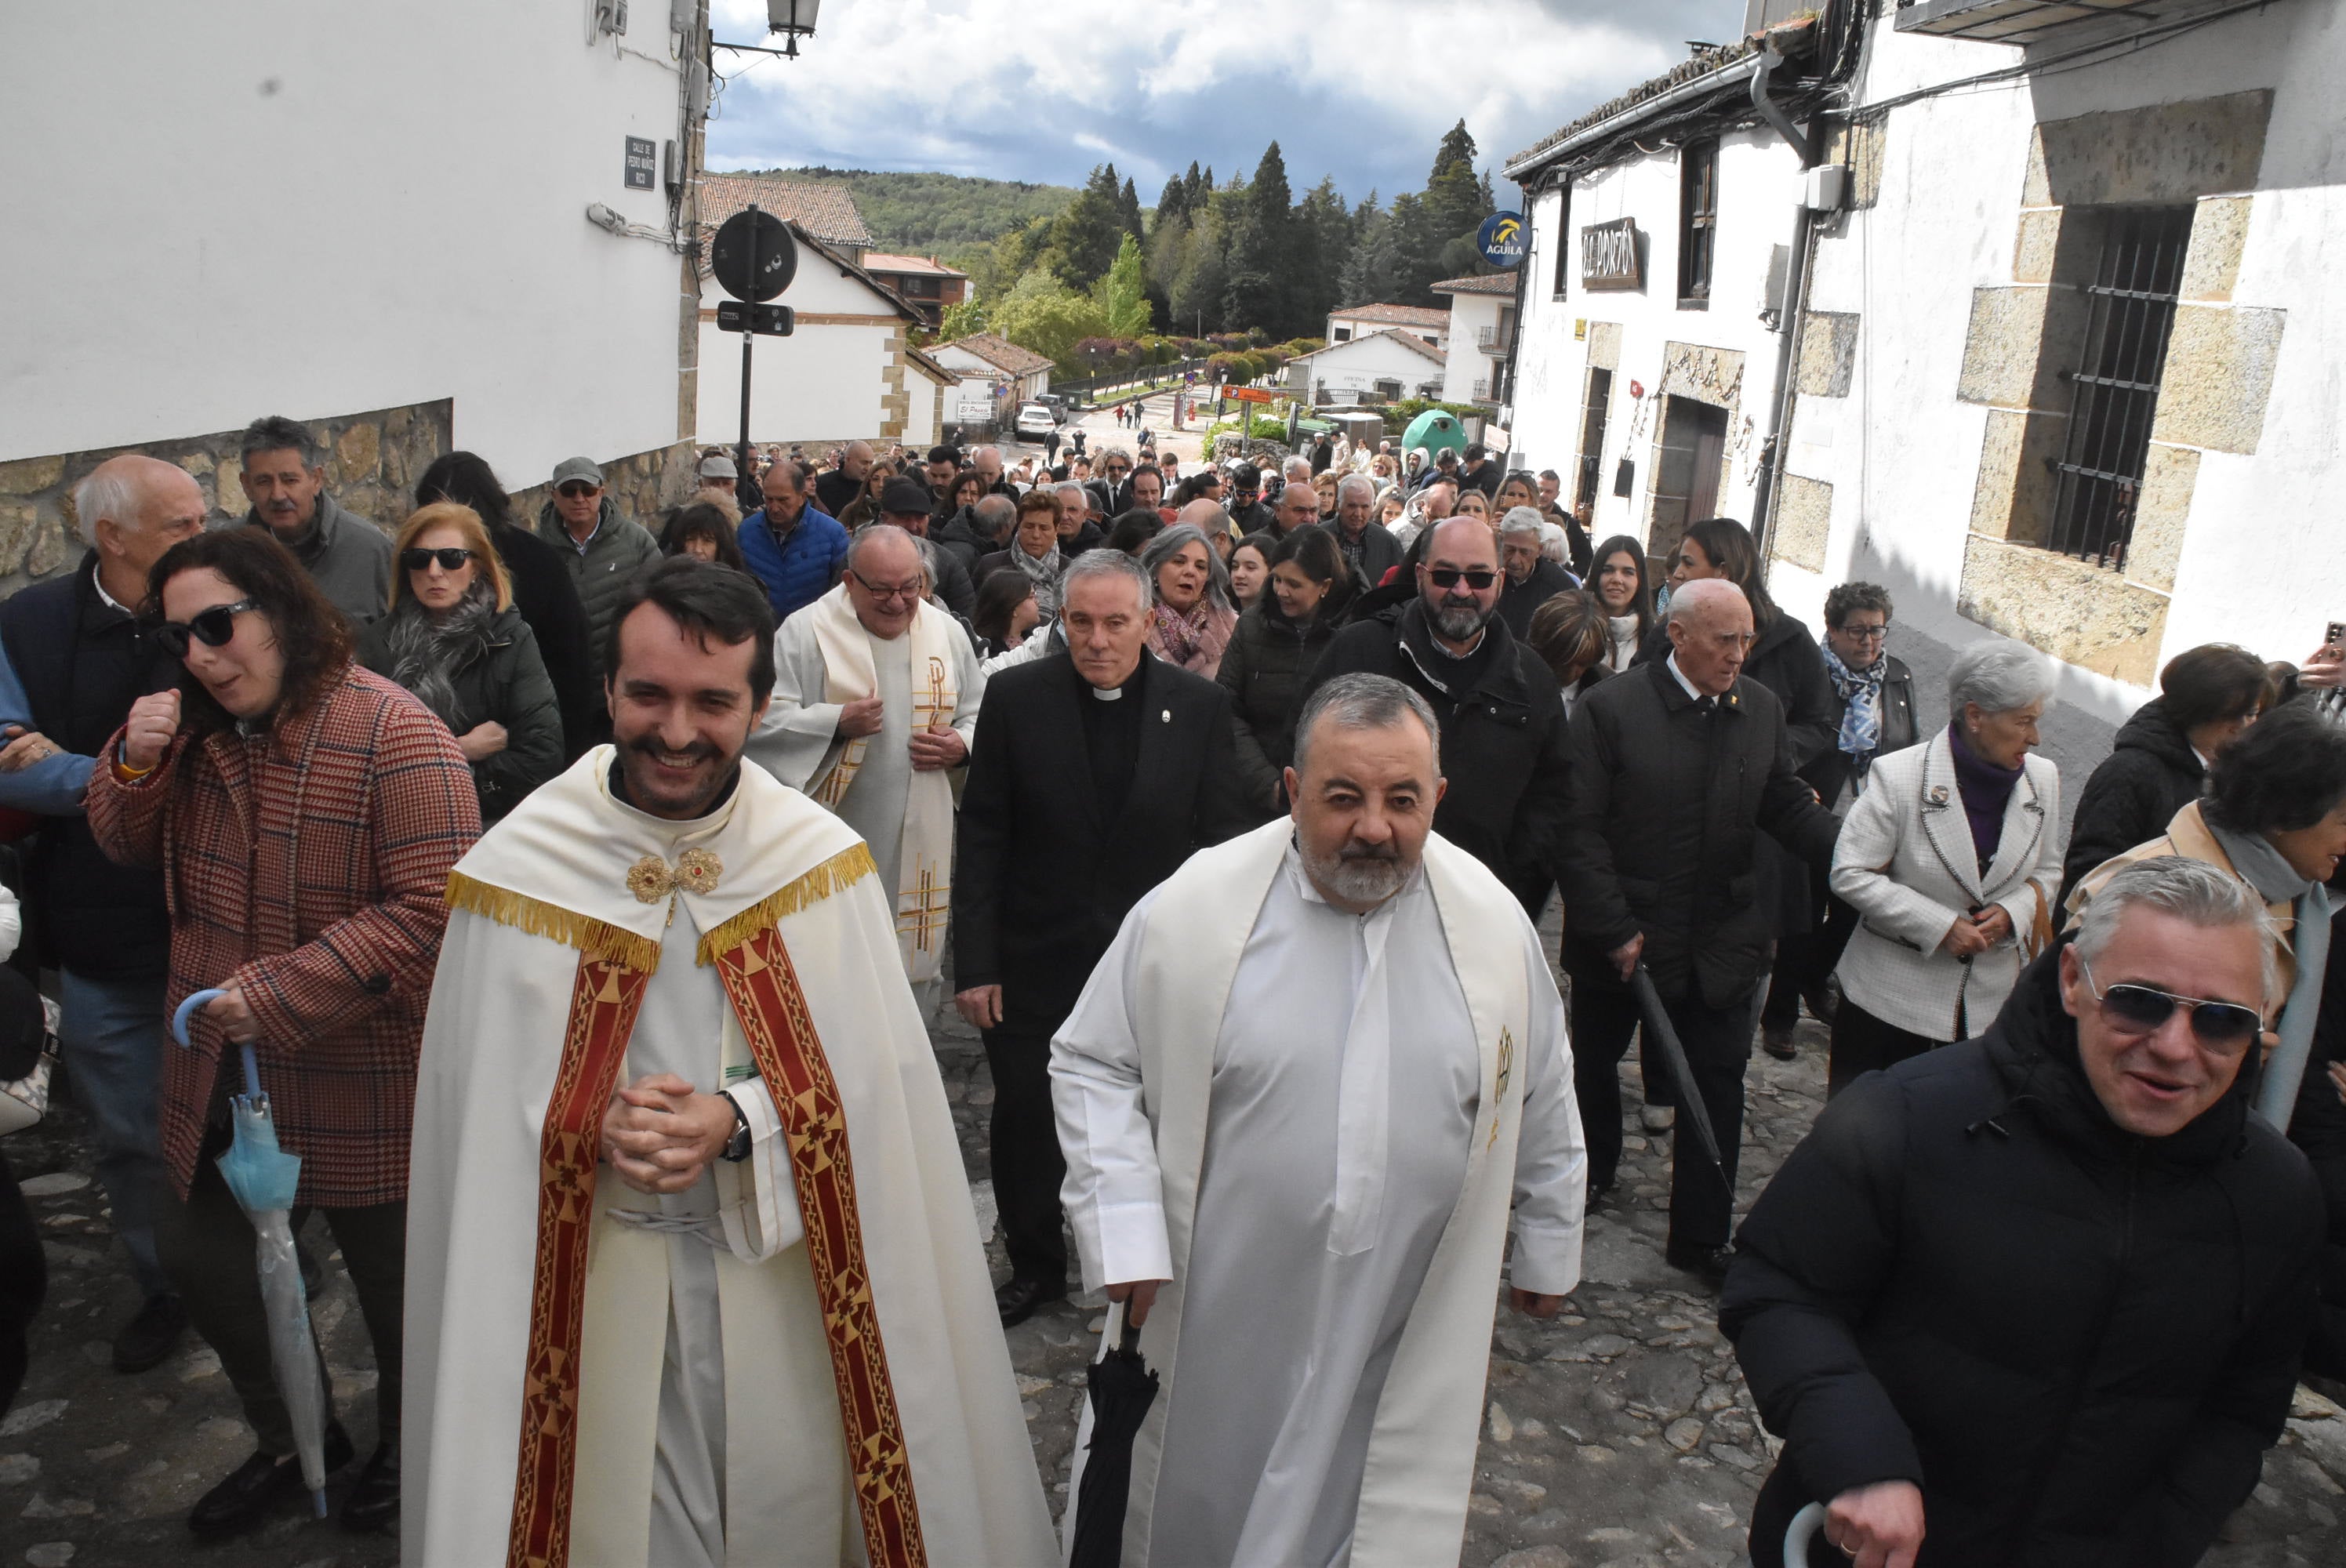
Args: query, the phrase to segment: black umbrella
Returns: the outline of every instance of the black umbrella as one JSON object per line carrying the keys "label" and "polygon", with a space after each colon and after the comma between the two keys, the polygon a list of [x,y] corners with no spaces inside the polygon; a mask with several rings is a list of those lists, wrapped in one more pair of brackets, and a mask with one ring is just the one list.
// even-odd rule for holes
{"label": "black umbrella", "polygon": [[1630,983],[1639,1003],[1647,1044],[1658,1044],[1678,1089],[1679,1115],[1690,1118],[1698,1144],[1723,1185],[1733,1190],[1726,1176],[1720,1146],[1692,1075],[1689,1064],[1647,971],[1640,962],[1633,970]]}
{"label": "black umbrella", "polygon": [[1069,1554],[1069,1568],[1119,1568],[1135,1441],[1159,1389],[1159,1375],[1148,1368],[1137,1349],[1141,1329],[1129,1319],[1127,1301],[1117,1342],[1088,1368],[1087,1378],[1093,1420],[1084,1469],[1076,1502],[1076,1521]]}

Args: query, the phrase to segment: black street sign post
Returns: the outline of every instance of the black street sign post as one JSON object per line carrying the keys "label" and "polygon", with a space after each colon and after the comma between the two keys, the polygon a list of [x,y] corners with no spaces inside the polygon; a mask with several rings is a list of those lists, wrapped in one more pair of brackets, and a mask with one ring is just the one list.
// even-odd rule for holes
{"label": "black street sign post", "polygon": [[[790,309],[763,304],[784,291],[794,278],[797,262],[796,248],[781,220],[753,204],[723,223],[711,243],[710,270],[720,286],[740,304],[719,303],[719,329],[743,331],[739,440],[737,450],[737,489],[745,514],[763,504],[762,491],[752,475],[750,431],[753,343],[756,335],[788,335],[794,326]],[[727,326],[728,311],[743,325]]]}

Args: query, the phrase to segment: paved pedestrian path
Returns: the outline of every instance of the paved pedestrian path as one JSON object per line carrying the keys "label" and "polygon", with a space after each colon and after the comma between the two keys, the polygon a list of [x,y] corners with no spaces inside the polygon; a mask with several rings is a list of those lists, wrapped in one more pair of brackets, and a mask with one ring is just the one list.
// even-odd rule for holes
{"label": "paved pedestrian path", "polygon": [[[1703,1288],[1662,1261],[1667,1150],[1632,1131],[1618,1187],[1590,1218],[1584,1284],[1549,1324],[1500,1310],[1464,1563],[1467,1568],[1628,1568],[1738,1563],[1749,1503],[1773,1456]],[[136,1306],[68,1113],[6,1148],[31,1193],[53,1269],[49,1303],[36,1328],[33,1372],[15,1410],[0,1425],[0,1567],[391,1568],[397,1548],[388,1537],[358,1538],[289,1512],[243,1540],[193,1550],[182,1521],[197,1497],[250,1451],[217,1358],[195,1342],[152,1372],[127,1378],[110,1370],[108,1337]],[[2346,1557],[2346,1415],[2307,1393],[2256,1494],[2208,1563],[2214,1568],[2336,1568]],[[1039,1468],[1060,1511],[1086,1363],[1097,1349],[1103,1303],[1094,1298],[1051,1308],[1008,1335]],[[1797,1141],[1821,1103],[1823,1029],[1803,1022],[1799,1060],[1786,1064],[1755,1054],[1743,1181],[1747,1202]],[[340,1401],[362,1455],[373,1442],[372,1367],[354,1299],[324,1227],[312,1225],[308,1243],[326,1252],[329,1285],[316,1308]],[[984,1134],[993,1090],[976,1036],[948,1013],[933,1035],[983,1224],[992,1227]],[[1624,1064],[1627,1100],[1637,1104],[1635,1061]]]}

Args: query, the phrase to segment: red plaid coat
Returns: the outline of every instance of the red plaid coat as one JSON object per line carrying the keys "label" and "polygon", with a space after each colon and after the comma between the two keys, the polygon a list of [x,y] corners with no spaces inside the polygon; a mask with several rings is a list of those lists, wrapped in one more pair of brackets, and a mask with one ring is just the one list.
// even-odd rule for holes
{"label": "red plaid coat", "polygon": [[[303,1157],[298,1201],[330,1207],[405,1200],[418,1047],[447,911],[443,899],[449,871],[481,833],[472,772],[446,728],[403,689],[355,666],[309,713],[256,737],[222,730],[195,742],[183,731],[154,774],[124,785],[103,761],[92,773],[85,808],[97,844],[117,861],[163,867],[172,930],[168,1004],[207,987],[239,984],[260,1025],[259,1067],[282,1145]],[[193,1176],[209,1115],[242,1080],[220,1033],[199,1015],[189,1051],[166,1042],[160,1100],[161,1151],[183,1197]],[[118,756],[118,731],[99,755]]]}

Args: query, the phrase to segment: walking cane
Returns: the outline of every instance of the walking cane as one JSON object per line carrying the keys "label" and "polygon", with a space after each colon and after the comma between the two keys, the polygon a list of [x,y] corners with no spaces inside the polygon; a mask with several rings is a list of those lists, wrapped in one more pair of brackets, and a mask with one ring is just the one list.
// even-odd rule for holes
{"label": "walking cane", "polygon": [[1810,1502],[1797,1512],[1788,1528],[1783,1551],[1784,1568],[1808,1568],[1809,1560],[1807,1554],[1810,1542],[1821,1530],[1827,1517],[1826,1506],[1821,1502]]}

